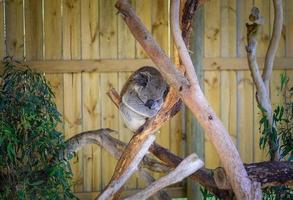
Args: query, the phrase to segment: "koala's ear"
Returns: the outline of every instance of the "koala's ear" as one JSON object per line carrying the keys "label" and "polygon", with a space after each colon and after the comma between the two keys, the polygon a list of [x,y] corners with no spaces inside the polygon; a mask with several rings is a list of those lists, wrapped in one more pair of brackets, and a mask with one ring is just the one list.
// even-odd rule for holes
{"label": "koala's ear", "polygon": [[137,74],[133,77],[134,84],[135,83],[137,85],[145,87],[147,84],[150,78],[151,74],[148,72],[141,72]]}

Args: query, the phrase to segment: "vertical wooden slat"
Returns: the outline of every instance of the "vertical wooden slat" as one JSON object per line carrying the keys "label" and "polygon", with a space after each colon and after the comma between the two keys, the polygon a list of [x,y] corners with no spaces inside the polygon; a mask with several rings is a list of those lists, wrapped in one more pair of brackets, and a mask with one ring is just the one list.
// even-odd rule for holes
{"label": "vertical wooden slat", "polygon": [[[217,71],[206,71],[204,75],[204,92],[207,98],[207,99],[217,115],[218,116],[220,116],[220,73]],[[206,135],[205,140],[205,163],[206,167],[210,168],[214,168],[219,166],[220,165],[220,161],[215,149],[213,145],[210,141],[208,137]]]}
{"label": "vertical wooden slat", "polygon": [[[82,73],[82,82],[83,114],[83,131],[99,129],[101,126],[101,109],[100,102],[101,104],[100,89],[101,85],[100,84],[100,75],[94,72],[92,73]],[[83,148],[83,158],[84,180],[84,192],[98,191],[102,188],[100,186],[101,176],[101,148],[96,145],[88,145]]]}
{"label": "vertical wooden slat", "polygon": [[221,99],[221,119],[229,133],[235,145],[237,145],[236,141],[237,139],[237,84],[236,73],[233,71],[222,71],[221,74],[221,93],[220,91]]}
{"label": "vertical wooden slat", "polygon": [[[93,1],[91,0],[81,0],[81,35],[82,43],[81,41],[82,49],[82,59],[99,59],[99,17],[98,0]],[[90,73],[82,73],[82,86],[83,110],[83,131],[97,129],[101,127],[101,123],[100,88],[100,75],[95,72]],[[101,190],[101,148],[96,145],[92,145],[84,147],[83,152],[83,160],[84,182],[84,191],[88,192]]]}
{"label": "vertical wooden slat", "polygon": [[[81,131],[82,131],[82,121],[81,88],[81,74],[79,73],[74,74],[68,73],[63,74],[64,80],[64,107],[65,129],[65,135],[67,138],[73,136]],[[63,0],[63,21],[62,25],[63,31],[63,59],[81,59],[81,37],[80,30],[81,32],[80,21],[80,0]],[[83,151],[78,151],[76,157],[71,163],[72,170],[74,175],[73,179],[74,185],[74,191],[79,192],[83,191],[84,182],[83,169]]]}
{"label": "vertical wooden slat", "polygon": [[254,2],[254,6],[258,7],[260,10],[261,15],[264,17],[265,21],[263,25],[261,26],[258,37],[257,56],[260,57],[265,57],[269,42],[270,36],[270,2],[272,2],[273,1],[261,0],[255,0]]}
{"label": "vertical wooden slat", "polygon": [[2,59],[6,54],[6,49],[5,45],[4,41],[5,42],[4,25],[4,1],[1,1],[0,4],[0,57],[1,61]]}
{"label": "vertical wooden slat", "polygon": [[99,54],[99,0],[82,0],[81,3],[81,33],[82,43],[81,41],[82,49],[82,59],[97,59],[100,57]]}
{"label": "vertical wooden slat", "polygon": [[56,0],[52,1],[44,1],[44,37],[45,55],[45,59],[60,59],[62,56],[62,44],[61,37],[62,39],[61,18],[61,0]]}
{"label": "vertical wooden slat", "polygon": [[286,3],[285,13],[286,19],[285,18],[286,22],[286,56],[292,57],[293,55],[293,21],[293,1],[291,0],[287,0]]}
{"label": "vertical wooden slat", "polygon": [[[43,46],[45,54],[44,53],[43,58],[49,60],[53,60],[60,59],[62,56],[61,52],[62,48],[61,33],[61,0],[56,0],[54,1],[44,1],[44,22],[43,26],[44,30],[43,35],[44,37]],[[55,102],[57,106],[58,111],[63,115],[64,114],[63,101],[63,78],[62,74],[46,74],[46,78],[50,83],[52,85],[55,96]],[[57,129],[63,132],[63,125],[59,125]]]}
{"label": "vertical wooden slat", "polygon": [[[114,130],[118,130],[118,111],[117,109],[113,109],[114,107],[112,102],[106,94],[110,87],[113,86],[114,88],[118,88],[118,74],[116,73],[102,73],[101,76],[101,95],[102,113],[101,118],[102,116],[102,127],[105,128],[110,128]],[[116,159],[115,159],[107,152],[103,150],[102,151],[102,187],[104,187],[110,180],[114,171],[116,164]],[[119,136],[117,135],[112,135],[117,138]]]}
{"label": "vertical wooden slat", "polygon": [[237,55],[241,57],[246,57],[247,54],[246,53],[245,47],[247,44],[247,39],[246,34],[247,36],[247,30],[245,24],[249,21],[248,18],[250,14],[253,4],[253,0],[247,0],[243,1],[241,0],[237,0],[237,16],[238,14],[237,21],[238,34],[237,39],[238,37],[237,45],[238,43],[237,50]]}
{"label": "vertical wooden slat", "polygon": [[[117,58],[118,47],[117,34],[117,18],[116,11],[114,6],[116,1],[112,0],[103,1],[105,0],[100,0],[99,4],[99,8],[100,38],[100,54],[101,58]],[[113,109],[113,104],[110,100],[106,95],[106,94],[111,84],[114,88],[118,88],[118,73],[101,73],[101,93],[102,115],[102,127],[111,129],[118,130],[118,111],[115,109]],[[102,177],[101,184],[103,188],[109,181],[115,169],[116,161],[108,152],[102,150]]]}
{"label": "vertical wooden slat", "polygon": [[43,45],[42,40],[43,42],[42,25],[42,1],[38,0],[26,0],[25,3],[25,19],[26,29],[25,27],[26,58],[28,60],[37,60],[42,59],[43,55],[43,50],[42,52]]}
{"label": "vertical wooden slat", "polygon": [[220,36],[221,30],[220,23],[221,25],[220,18],[221,20],[220,13],[220,1],[208,1],[205,5],[205,36],[204,40],[205,48],[205,57],[218,57],[220,54]]}
{"label": "vertical wooden slat", "polygon": [[[147,29],[151,32],[152,32],[152,22],[151,18],[152,14],[152,1],[150,0],[147,1],[143,0],[136,0],[136,12],[139,17]],[[136,42],[136,58],[146,58],[147,56],[146,54],[138,42]]]}
{"label": "vertical wooden slat", "polygon": [[117,17],[115,7],[115,0],[100,0],[100,14],[99,18],[100,28],[100,52],[101,58],[117,58],[117,54],[118,50],[117,49],[118,45],[117,36]]}
{"label": "vertical wooden slat", "polygon": [[63,5],[63,23],[62,28],[63,26],[63,58],[66,59],[80,59],[81,57],[81,48],[80,46],[81,42],[80,12],[81,11],[80,4],[80,0],[64,0]]}
{"label": "vertical wooden slat", "polygon": [[[81,74],[79,73],[74,75],[70,74],[64,74],[64,126],[65,138],[67,139],[73,136],[78,133],[82,131],[81,104]],[[79,192],[83,190],[83,181],[82,158],[82,151],[79,151],[71,162],[71,166],[73,174],[73,184],[75,192]]]}
{"label": "vertical wooden slat", "polygon": [[21,0],[9,0],[7,1],[6,2],[6,27],[7,35],[6,33],[7,50],[7,54],[14,57],[14,58],[22,60],[24,55],[24,40],[23,27],[24,29],[23,22],[23,1]]}
{"label": "vertical wooden slat", "polygon": [[224,57],[235,57],[236,55],[236,37],[237,33],[236,32],[237,28],[236,23],[236,0],[222,0],[221,3],[221,56]]}
{"label": "vertical wooden slat", "polygon": [[[118,58],[135,58],[135,42],[134,38],[129,29],[124,21],[122,17],[119,16],[118,19]],[[136,1],[132,0],[132,6],[135,7],[135,2]]]}
{"label": "vertical wooden slat", "polygon": [[254,114],[253,106],[253,102],[255,97],[253,89],[253,84],[251,76],[249,71],[239,71],[238,74],[238,106],[239,104],[238,111],[238,122],[239,120],[238,129],[238,136],[237,140],[239,152],[243,162],[248,163],[253,161],[253,154],[254,142],[253,133],[254,129],[253,124],[253,112]]}
{"label": "vertical wooden slat", "polygon": [[[204,140],[204,132],[200,124],[188,109],[182,110],[184,115],[182,121],[184,120],[182,127],[182,146],[181,148],[184,153],[184,156],[188,155],[191,153],[196,152],[201,159],[205,160],[204,151],[205,153]],[[204,81],[203,82],[204,76],[203,67],[204,43],[204,7],[199,7],[195,13],[194,18],[192,25],[193,31],[191,35],[190,42],[190,49],[192,53],[191,58],[194,65],[200,87],[203,89]],[[200,191],[200,185],[188,179],[187,182],[187,195],[188,199],[201,199],[202,195]]]}

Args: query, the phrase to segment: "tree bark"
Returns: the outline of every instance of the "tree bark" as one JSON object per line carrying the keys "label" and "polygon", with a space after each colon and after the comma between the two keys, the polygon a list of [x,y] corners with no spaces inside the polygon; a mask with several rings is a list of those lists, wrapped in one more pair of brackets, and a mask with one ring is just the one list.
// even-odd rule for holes
{"label": "tree bark", "polygon": [[[136,39],[141,45],[156,65],[169,85],[175,89],[184,102],[189,108],[202,126],[214,145],[231,182],[232,187],[238,199],[260,199],[259,193],[261,192],[259,187],[253,189],[251,181],[248,177],[239,155],[227,131],[208,103],[201,90],[197,82],[197,80],[192,63],[188,59],[186,53],[180,54],[182,60],[186,70],[188,80],[181,74],[159,46],[153,39],[150,33],[148,32],[134,12],[127,0],[118,0],[116,6],[121,14],[125,22]],[[186,52],[186,47],[183,42],[181,43],[177,43],[177,47],[180,52],[183,48]],[[177,35],[181,37],[181,32],[173,34],[175,38]],[[184,63],[185,57],[187,61]],[[251,195],[256,194],[256,197]],[[178,20],[174,23],[178,23]],[[177,24],[171,23],[173,25]]]}

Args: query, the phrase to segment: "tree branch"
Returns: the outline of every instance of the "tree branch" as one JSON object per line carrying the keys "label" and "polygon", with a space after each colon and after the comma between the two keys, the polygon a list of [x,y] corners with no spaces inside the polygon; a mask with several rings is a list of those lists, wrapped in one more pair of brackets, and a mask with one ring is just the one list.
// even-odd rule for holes
{"label": "tree branch", "polygon": [[[258,8],[254,7],[251,12],[249,19],[253,24],[246,24],[247,28],[247,43],[246,49],[248,62],[250,71],[257,90],[256,94],[256,98],[258,103],[261,107],[263,115],[267,117],[269,124],[270,131],[274,127],[273,120],[273,116],[271,103],[269,95],[268,85],[267,85],[272,72],[273,62],[274,58],[270,58],[265,60],[270,64],[264,66],[264,75],[265,73],[267,83],[265,83],[260,74],[259,69],[256,58],[257,42],[257,35],[259,31],[260,27],[263,22],[263,19],[260,13]],[[280,155],[278,149],[279,144],[277,139],[269,138],[269,144],[271,160],[280,160]],[[273,48],[276,44],[276,42],[273,42],[270,52],[274,53],[275,50]]]}
{"label": "tree branch", "polygon": [[[293,163],[288,161],[284,161],[282,162],[267,162],[255,163],[244,165],[247,171],[250,179],[260,182],[263,188],[270,186],[285,185],[293,186]],[[126,145],[126,144],[115,138],[110,135],[112,133],[118,133],[110,129],[100,129],[80,133],[67,140],[66,143],[67,156],[77,151],[86,145],[93,144],[99,145],[107,151],[118,160]],[[221,167],[214,170],[202,168],[188,177],[199,183],[218,196],[222,198],[227,197],[231,192],[231,188],[225,172]],[[141,166],[153,171],[161,173],[168,173],[182,162],[183,159],[175,155],[168,150],[162,147],[157,144],[153,144],[149,150],[156,156],[166,164],[161,163],[152,158],[148,155],[144,156]],[[213,173],[216,177],[218,183],[214,182]]]}
{"label": "tree branch", "polygon": [[152,183],[147,187],[140,192],[132,196],[125,199],[126,200],[138,200],[136,199],[144,200],[148,198],[153,195],[153,194],[166,187],[169,185],[182,181],[182,180],[202,167],[204,164],[197,156],[196,154],[191,154],[180,163],[175,169],[165,176],[160,178],[160,179]]}
{"label": "tree branch", "polygon": [[129,164],[127,169],[116,179],[111,181],[104,190],[105,191],[101,192],[97,199],[98,200],[107,200],[111,198],[116,192],[120,190],[120,189],[133,173],[138,170],[138,166],[140,162],[146,154],[147,153],[150,146],[154,141],[155,139],[155,135],[151,134],[147,136],[147,137],[141,145],[138,152],[137,153],[133,158]]}
{"label": "tree branch", "polygon": [[277,50],[279,46],[279,42],[281,37],[283,26],[283,11],[282,0],[273,0],[274,8],[274,20],[272,36],[266,55],[265,60],[265,64],[263,73],[262,78],[267,89],[268,92],[269,90],[269,80],[270,80],[273,68],[274,61]]}

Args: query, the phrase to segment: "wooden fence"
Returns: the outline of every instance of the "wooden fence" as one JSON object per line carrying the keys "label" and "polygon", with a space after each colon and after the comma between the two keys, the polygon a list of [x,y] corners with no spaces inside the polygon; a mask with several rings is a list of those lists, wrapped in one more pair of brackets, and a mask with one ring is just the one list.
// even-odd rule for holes
{"label": "wooden fence", "polygon": [[[63,116],[64,123],[58,128],[65,133],[66,139],[82,131],[107,127],[120,131],[115,137],[127,142],[132,135],[122,123],[117,110],[106,95],[107,90],[113,85],[119,91],[132,72],[141,66],[152,64],[139,45],[134,39],[114,7],[115,0],[8,0],[0,2],[0,56],[11,55],[19,59],[25,59],[33,68],[44,73],[51,84],[56,95],[56,103]],[[207,3],[204,9],[204,56],[203,60],[204,70],[204,91],[212,106],[229,131],[242,157],[244,162],[250,162],[264,160],[266,156],[265,152],[260,151],[258,146],[259,132],[258,122],[260,118],[255,98],[255,89],[249,73],[245,56],[246,30],[244,25],[247,21],[250,9],[254,5],[259,6],[266,21],[261,31],[258,49],[259,61],[263,63],[265,50],[268,45],[272,27],[273,9],[271,1],[265,0],[214,0]],[[84,199],[90,199],[107,184],[113,172],[116,161],[107,152],[96,146],[89,146],[82,149],[75,157],[71,164],[74,175],[74,190]],[[137,13],[152,34],[169,56],[173,57],[173,45],[170,34],[169,13],[169,0],[132,0]],[[293,80],[293,0],[285,0],[284,4],[285,12],[285,21],[283,35],[275,64],[275,69],[270,87],[273,104],[277,104],[282,97],[278,94],[279,80],[279,75],[284,72]],[[185,156],[186,137],[184,115],[180,112],[176,117],[162,127],[156,141],[178,155]],[[204,156],[207,167],[219,167],[220,162],[214,149],[207,137],[204,143]],[[129,190],[143,187],[144,183],[134,175],[126,185]],[[177,195],[182,194],[183,185],[179,184],[177,189],[172,189]]]}

